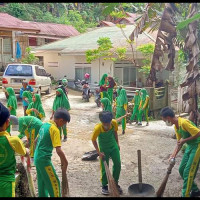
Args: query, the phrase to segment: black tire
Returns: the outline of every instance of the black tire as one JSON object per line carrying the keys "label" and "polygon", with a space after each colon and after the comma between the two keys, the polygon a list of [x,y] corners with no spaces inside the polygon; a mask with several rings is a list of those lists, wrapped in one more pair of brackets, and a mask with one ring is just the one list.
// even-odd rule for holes
{"label": "black tire", "polygon": [[41,89],[38,89],[37,94],[39,94],[41,97]]}
{"label": "black tire", "polygon": [[49,86],[48,91],[47,89],[46,94],[50,94],[52,89],[51,90],[51,86]]}

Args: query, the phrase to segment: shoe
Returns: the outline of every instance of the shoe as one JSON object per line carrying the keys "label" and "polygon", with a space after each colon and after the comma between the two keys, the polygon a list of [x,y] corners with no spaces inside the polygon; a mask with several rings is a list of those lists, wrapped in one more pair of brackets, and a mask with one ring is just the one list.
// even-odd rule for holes
{"label": "shoe", "polygon": [[107,195],[109,195],[108,186],[106,185],[107,186],[102,186],[102,194]]}
{"label": "shoe", "polygon": [[176,134],[174,134],[170,137],[173,139],[176,139]]}
{"label": "shoe", "polygon": [[125,131],[123,129],[122,134],[125,134]]}
{"label": "shoe", "polygon": [[138,125],[142,125],[142,123],[140,122],[138,122]]}
{"label": "shoe", "polygon": [[131,119],[129,122],[130,126],[132,123]]}
{"label": "shoe", "polygon": [[66,142],[67,141],[67,137],[65,136],[63,140],[63,142]]}
{"label": "shoe", "polygon": [[196,191],[191,191],[190,193],[190,197],[199,197],[200,195],[200,190]]}
{"label": "shoe", "polygon": [[123,192],[120,186],[117,184],[117,187],[119,194],[122,194]]}
{"label": "shoe", "polygon": [[135,125],[139,124],[137,123],[139,122],[135,122]]}
{"label": "shoe", "polygon": [[149,123],[147,122],[146,126],[149,126]]}

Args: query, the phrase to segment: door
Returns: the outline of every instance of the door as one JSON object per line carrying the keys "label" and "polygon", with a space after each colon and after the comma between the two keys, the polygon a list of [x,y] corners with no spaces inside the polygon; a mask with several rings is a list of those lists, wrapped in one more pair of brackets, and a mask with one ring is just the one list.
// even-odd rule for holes
{"label": "door", "polygon": [[123,85],[123,68],[118,67],[120,68],[115,67],[114,70],[114,76],[116,79],[118,83],[118,84]]}

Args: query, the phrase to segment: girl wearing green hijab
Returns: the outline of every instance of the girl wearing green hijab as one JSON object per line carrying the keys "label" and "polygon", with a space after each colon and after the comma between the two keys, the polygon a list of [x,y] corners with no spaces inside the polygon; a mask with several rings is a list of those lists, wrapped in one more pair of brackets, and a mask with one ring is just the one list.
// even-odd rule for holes
{"label": "girl wearing green hijab", "polygon": [[[16,116],[17,102],[16,96],[14,91],[13,88],[9,87],[7,88],[6,89],[6,93],[5,91],[7,98],[8,96],[7,103],[7,107],[9,110],[11,115],[12,115]],[[11,122],[8,128],[7,127],[7,132],[10,133]]]}
{"label": "girl wearing green hijab", "polygon": [[109,98],[109,99],[111,103],[112,106],[113,100],[113,89],[116,85],[116,84],[114,80],[111,76],[108,76],[108,84],[107,89],[108,87],[107,91]]}
{"label": "girl wearing green hijab", "polygon": [[42,105],[41,99],[39,94],[34,94],[32,98],[32,100],[33,102],[29,104],[29,105],[26,111],[26,114],[30,116],[34,116],[41,120],[41,119],[45,117],[45,113]]}
{"label": "girl wearing green hijab", "polygon": [[132,114],[130,120],[130,124],[135,118],[136,115],[136,125],[138,123],[139,109],[140,100],[141,100],[139,93],[139,89],[138,91],[137,89],[134,97],[132,101],[132,103],[134,103],[133,113]]}
{"label": "girl wearing green hijab", "polygon": [[143,90],[142,88],[140,92],[141,98],[139,108],[139,112],[138,121],[139,121],[138,125],[142,125],[142,116],[144,113],[145,117],[147,123],[146,126],[150,125],[149,124],[148,111],[149,113],[149,95],[148,95],[146,90],[144,87]]}
{"label": "girl wearing green hijab", "polygon": [[24,91],[22,95],[23,100],[27,102],[28,104],[32,103],[32,93],[29,91]]}
{"label": "girl wearing green hijab", "polygon": [[100,91],[101,99],[105,97],[109,98],[109,97],[107,93],[107,79],[108,75],[107,74],[103,74],[103,75],[99,83],[100,89]]}
{"label": "girl wearing green hijab", "polygon": [[103,98],[100,100],[103,108],[103,111],[108,111],[112,112],[112,107],[111,103],[109,99],[105,97],[106,98]]}
{"label": "girl wearing green hijab", "polygon": [[[116,119],[123,116],[127,114],[128,99],[127,98],[126,91],[125,89],[121,89],[119,96],[117,97],[116,104]],[[125,132],[126,126],[126,118],[123,118],[122,121],[122,131],[123,129],[122,134],[126,133]]]}
{"label": "girl wearing green hijab", "polygon": [[[56,98],[54,100],[53,104],[52,115],[50,119],[52,120],[53,118],[53,116],[55,112],[58,108],[63,108],[69,111],[70,109],[70,105],[68,100],[66,96],[61,88],[58,88],[56,91]],[[65,124],[63,127],[59,128],[61,136],[62,138],[62,131],[64,135],[64,137],[63,141],[65,142],[67,139],[67,128]]]}

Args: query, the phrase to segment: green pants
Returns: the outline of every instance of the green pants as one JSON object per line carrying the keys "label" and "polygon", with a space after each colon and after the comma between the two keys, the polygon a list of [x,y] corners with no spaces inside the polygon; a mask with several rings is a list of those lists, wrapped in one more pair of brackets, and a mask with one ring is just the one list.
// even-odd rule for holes
{"label": "green pants", "polygon": [[62,132],[64,136],[67,136],[67,128],[65,124],[64,126],[59,128],[61,137],[62,139]]}
{"label": "green pants", "polygon": [[100,91],[100,95],[101,99],[107,97],[109,100],[109,96],[107,92],[105,91],[101,92]]}
{"label": "green pants", "polygon": [[15,197],[15,180],[14,182],[10,181],[2,181],[1,179],[0,184],[0,197]]}
{"label": "green pants", "polygon": [[[110,156],[113,162],[113,166],[112,173],[114,179],[117,184],[119,179],[121,168],[121,162],[119,149],[117,145],[116,144],[113,148],[107,149],[100,149],[100,151],[104,153],[107,165],[109,166],[109,160]],[[108,183],[108,182],[104,165],[102,160],[100,159],[101,176],[101,178],[102,186],[106,186]]]}
{"label": "green pants", "polygon": [[183,184],[182,195],[184,197],[189,197],[190,195],[190,191],[196,191],[199,189],[194,181],[199,166],[200,156],[200,144],[195,144],[197,145],[187,145],[185,152],[182,159],[181,163],[179,167],[179,172],[183,180]]}
{"label": "green pants", "polygon": [[148,116],[149,110],[150,109],[146,108],[143,110],[141,109],[139,110],[138,119],[139,122],[142,122],[142,117],[144,113],[145,117],[146,122],[149,122],[149,117]]}
{"label": "green pants", "polygon": [[107,91],[109,98],[109,99],[111,103],[112,106],[113,100],[113,88],[108,88],[108,93]]}
{"label": "green pants", "polygon": [[51,197],[61,197],[60,182],[56,173],[54,167],[51,162],[52,161],[42,160],[36,160],[35,163],[37,174],[38,192],[38,196],[41,197],[48,197],[49,194],[50,196]]}
{"label": "green pants", "polygon": [[[116,119],[120,117],[125,115],[126,113],[125,109],[123,108],[118,108],[117,106],[116,113]],[[126,127],[126,117],[122,119],[120,123],[119,121],[118,124],[122,123],[122,130],[125,131]]]}
{"label": "green pants", "polygon": [[139,109],[139,105],[135,105],[133,109],[133,111],[130,119],[132,122],[135,118],[136,115],[136,119],[138,122]]}

